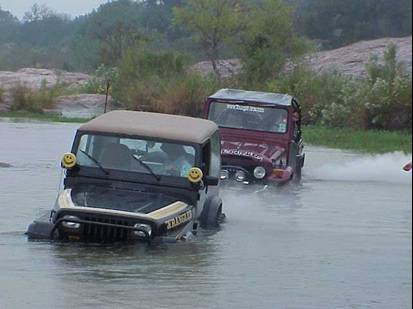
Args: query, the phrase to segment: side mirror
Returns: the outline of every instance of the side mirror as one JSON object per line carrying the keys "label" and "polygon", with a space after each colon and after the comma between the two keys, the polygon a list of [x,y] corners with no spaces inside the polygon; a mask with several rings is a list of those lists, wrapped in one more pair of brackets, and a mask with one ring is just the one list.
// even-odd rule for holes
{"label": "side mirror", "polygon": [[219,178],[218,177],[206,176],[205,179],[205,185],[208,186],[218,186],[219,182]]}
{"label": "side mirror", "polygon": [[191,168],[188,174],[188,180],[193,184],[197,184],[201,183],[204,175],[201,169],[196,167],[192,167],[194,168]]}
{"label": "side mirror", "polygon": [[75,154],[71,153],[66,153],[65,155],[64,153],[61,163],[62,168],[69,169],[71,169],[75,167],[77,163],[77,159]]}
{"label": "side mirror", "polygon": [[300,116],[299,112],[293,112],[292,117],[295,122],[299,121],[300,120]]}

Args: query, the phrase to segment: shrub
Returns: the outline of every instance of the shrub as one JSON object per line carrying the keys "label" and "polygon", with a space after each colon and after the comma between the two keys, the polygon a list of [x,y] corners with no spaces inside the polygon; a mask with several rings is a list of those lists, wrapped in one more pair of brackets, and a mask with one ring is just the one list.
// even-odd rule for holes
{"label": "shrub", "polygon": [[172,80],[166,84],[161,95],[155,104],[155,111],[172,114],[176,114],[200,117],[202,116],[203,107],[203,103],[211,93],[217,89],[217,81],[213,78],[207,79],[195,74],[189,74],[176,80]]}
{"label": "shrub", "polygon": [[3,97],[5,92],[0,86],[0,102],[3,102]]}
{"label": "shrub", "polygon": [[59,96],[61,90],[60,86],[56,86],[48,89],[46,81],[43,81],[40,90],[35,90],[31,89],[23,85],[19,85],[11,90],[12,101],[13,103],[11,107],[11,111],[27,111],[37,113],[42,113],[44,109],[50,108],[54,105],[56,97]]}
{"label": "shrub", "polygon": [[365,99],[364,103],[368,111],[369,123],[369,127],[381,129],[399,129],[412,128],[412,82],[411,77],[404,72],[402,65],[397,62],[397,50],[396,46],[392,45],[386,51],[384,57],[384,64],[380,64],[377,57],[373,57],[367,67],[368,71],[368,77],[365,83],[365,90],[363,96]]}
{"label": "shrub", "polygon": [[148,111],[197,116],[201,115],[203,102],[208,95],[215,90],[217,86],[214,78],[205,78],[190,72],[186,70],[183,56],[175,53],[151,53],[144,51],[130,50],[122,60],[119,67],[119,75],[113,86],[113,96],[116,101],[120,102],[121,106],[133,110]]}
{"label": "shrub", "polygon": [[303,122],[306,124],[318,124],[322,122],[324,117],[331,114],[328,109],[334,102],[334,111],[342,110],[342,99],[339,94],[342,92],[345,84],[349,83],[348,78],[342,76],[334,73],[327,73],[317,74],[313,72],[305,67],[297,67],[292,72],[284,74],[278,79],[268,84],[268,90],[271,91],[292,94],[297,97],[302,105],[303,113]]}
{"label": "shrub", "polygon": [[[95,72],[94,76],[88,81],[80,87],[79,91],[82,93],[91,94],[106,94],[108,84],[111,85],[117,81],[118,77],[118,68],[109,68],[102,64]],[[109,87],[109,94],[111,94],[112,87]]]}
{"label": "shrub", "polygon": [[401,64],[397,62],[397,49],[391,45],[384,54],[384,63],[380,64],[377,58],[372,58],[367,67],[368,75],[364,78],[358,78],[345,76],[335,73],[315,73],[304,67],[298,67],[267,85],[267,90],[272,91],[293,94],[299,98],[303,108],[303,123],[308,124],[321,124],[332,127],[349,127],[353,128],[397,130],[412,129],[412,87],[411,78],[403,70]]}

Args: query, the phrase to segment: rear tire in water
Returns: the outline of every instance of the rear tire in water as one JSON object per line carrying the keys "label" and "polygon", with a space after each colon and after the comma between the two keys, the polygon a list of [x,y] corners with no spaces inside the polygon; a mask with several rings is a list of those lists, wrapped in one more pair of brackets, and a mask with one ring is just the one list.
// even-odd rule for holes
{"label": "rear tire in water", "polygon": [[300,183],[302,179],[302,167],[300,166],[299,165],[294,173],[293,177],[293,181],[297,183]]}
{"label": "rear tire in water", "polygon": [[293,181],[297,183],[300,183],[302,179],[302,169],[304,166],[305,156],[300,156],[299,158],[298,156],[296,169],[294,172],[293,177]]}

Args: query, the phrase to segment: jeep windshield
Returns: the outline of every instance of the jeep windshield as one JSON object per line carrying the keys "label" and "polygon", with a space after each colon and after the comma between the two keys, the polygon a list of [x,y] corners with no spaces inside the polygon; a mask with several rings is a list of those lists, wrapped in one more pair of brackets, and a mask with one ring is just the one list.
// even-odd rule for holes
{"label": "jeep windshield", "polygon": [[108,172],[112,170],[152,174],[156,177],[159,176],[166,176],[187,177],[189,171],[195,164],[195,158],[196,152],[194,146],[179,144],[162,142],[144,139],[138,139],[127,137],[119,137],[99,135],[91,135],[87,134],[81,136],[80,142],[76,153],[77,157],[77,164],[81,167],[95,167]]}
{"label": "jeep windshield", "polygon": [[284,109],[259,105],[249,104],[241,104],[218,102],[212,102],[210,106],[209,115],[209,119],[217,123],[219,127],[259,131],[277,133],[283,134],[287,132],[288,118],[288,111]]}

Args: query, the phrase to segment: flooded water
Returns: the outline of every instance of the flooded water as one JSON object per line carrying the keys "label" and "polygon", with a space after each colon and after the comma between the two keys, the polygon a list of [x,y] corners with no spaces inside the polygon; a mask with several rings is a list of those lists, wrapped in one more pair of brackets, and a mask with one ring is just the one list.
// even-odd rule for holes
{"label": "flooded water", "polygon": [[28,224],[43,211],[51,208],[56,196],[60,174],[59,161],[61,154],[69,150],[77,125],[33,123],[13,123],[2,121],[0,125],[0,162],[10,163],[12,167],[0,169],[0,308],[170,308],[412,308],[412,188],[411,175],[401,172],[402,165],[412,158],[397,153],[375,157],[319,148],[308,148],[307,164],[302,185],[298,187],[286,187],[270,193],[223,192],[227,222],[219,232],[204,232],[190,242],[152,247],[128,245],[101,246],[28,242],[24,234]]}

